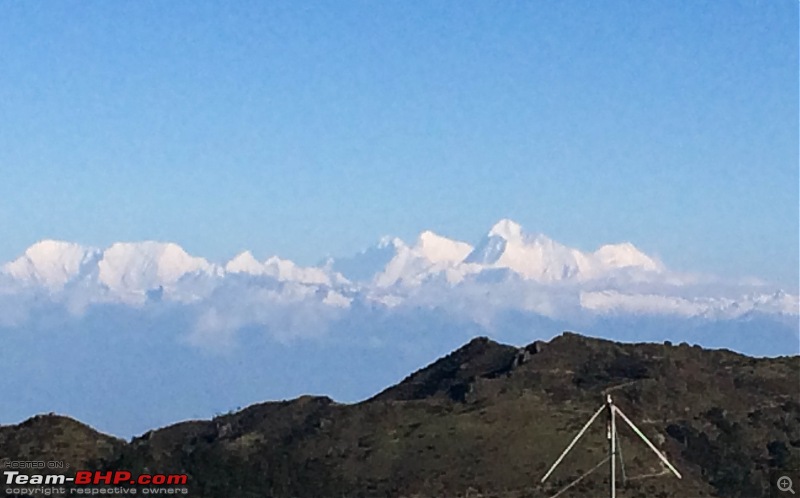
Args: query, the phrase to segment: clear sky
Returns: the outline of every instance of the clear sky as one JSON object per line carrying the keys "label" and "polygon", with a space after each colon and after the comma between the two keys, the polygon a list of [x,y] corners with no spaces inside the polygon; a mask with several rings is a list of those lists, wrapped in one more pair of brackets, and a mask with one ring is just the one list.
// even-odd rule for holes
{"label": "clear sky", "polygon": [[798,282],[798,3],[793,0],[755,1],[410,2],[210,2],[194,1],[4,2],[0,5],[0,261],[7,261],[41,238],[58,238],[100,247],[118,240],[167,239],[211,260],[223,260],[246,248],[261,257],[276,253],[305,264],[363,249],[387,233],[411,239],[424,228],[474,243],[498,218],[506,217],[582,250],[627,239],[676,269],[761,277],[795,288]]}

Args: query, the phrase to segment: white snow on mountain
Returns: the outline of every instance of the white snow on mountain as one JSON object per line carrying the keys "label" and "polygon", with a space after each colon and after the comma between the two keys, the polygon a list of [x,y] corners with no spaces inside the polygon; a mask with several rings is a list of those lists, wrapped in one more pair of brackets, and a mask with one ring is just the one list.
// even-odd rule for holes
{"label": "white snow on mountain", "polygon": [[291,261],[274,256],[269,258],[262,263],[257,261],[250,251],[245,251],[236,256],[224,266],[227,273],[246,273],[252,275],[265,275],[280,281],[297,282],[307,284],[332,285],[330,276],[324,269],[312,267],[300,267]]}
{"label": "white snow on mountain", "polygon": [[420,235],[414,248],[415,252],[429,261],[435,264],[456,264],[462,262],[472,250],[472,246],[467,243],[446,238],[431,231],[424,231]]}
{"label": "white snow on mountain", "polygon": [[137,299],[154,289],[162,288],[168,290],[172,287],[184,276],[194,273],[212,275],[218,272],[218,268],[202,258],[192,256],[176,244],[151,241],[132,243],[116,243],[103,251],[102,257],[98,263],[98,281],[113,293],[124,300]]}
{"label": "white snow on mountain", "polygon": [[604,314],[618,314],[627,313],[669,315],[675,315],[687,317],[700,316],[707,316],[715,311],[722,311],[732,305],[731,301],[718,302],[713,299],[689,299],[681,297],[646,294],[631,295],[613,291],[603,291],[599,292],[585,292],[580,295],[581,304],[584,308]]}
{"label": "white snow on mountain", "polygon": [[584,281],[602,277],[624,268],[639,270],[645,272],[658,272],[664,269],[661,264],[637,249],[634,245],[628,242],[614,245],[605,245],[593,253],[587,253],[566,246],[550,239],[542,234],[526,234],[520,225],[508,219],[504,219],[495,224],[467,258],[466,263],[477,265],[478,272],[484,268],[507,268],[526,279],[549,283],[564,281]]}
{"label": "white snow on mountain", "polygon": [[600,292],[581,292],[580,301],[583,308],[603,314],[669,315],[688,317],[701,317],[715,319],[729,319],[738,318],[753,312],[759,312],[768,314],[797,315],[798,300],[796,296],[789,296],[780,291],[773,294],[747,295],[735,300],[723,297],[698,297],[694,298],[651,294],[628,294],[615,291],[604,291]]}
{"label": "white snow on mountain", "polygon": [[[0,266],[0,339],[3,345],[6,385],[26,387],[25,405],[19,415],[72,406],[87,393],[74,379],[101,378],[100,388],[92,409],[110,389],[130,391],[134,379],[133,403],[118,408],[134,418],[148,417],[154,410],[135,401],[155,393],[166,407],[177,392],[195,392],[180,399],[184,412],[171,414],[168,419],[188,418],[220,410],[220,405],[196,402],[213,398],[227,400],[222,408],[263,400],[265,387],[293,385],[292,390],[269,396],[289,397],[301,392],[329,390],[331,385],[384,384],[478,334],[521,346],[568,329],[612,340],[700,344],[706,347],[722,347],[752,355],[797,355],[799,341],[800,298],[763,281],[674,271],[628,242],[576,249],[539,234],[529,233],[512,220],[500,220],[474,246],[426,230],[409,242],[386,236],[371,247],[348,258],[332,258],[314,266],[302,266],[276,255],[262,260],[246,250],[227,261],[210,261],[169,242],[118,242],[103,250],[50,239],[35,243],[14,260]],[[241,386],[252,387],[247,399],[228,397]],[[160,378],[179,379],[183,389],[153,381]],[[350,370],[368,372],[369,378],[354,379]],[[167,423],[162,419],[145,423],[142,427]],[[365,390],[347,400],[357,401]]]}
{"label": "white snow on mountain", "polygon": [[[320,317],[340,316],[349,309],[437,309],[486,325],[499,313],[515,312],[530,313],[554,319],[627,314],[717,318],[739,317],[751,312],[793,316],[800,314],[797,296],[781,293],[761,282],[727,282],[709,277],[673,272],[629,242],[605,245],[591,253],[569,247],[540,234],[528,233],[518,224],[505,218],[494,225],[475,247],[425,230],[411,245],[398,238],[385,237],[376,245],[349,258],[332,258],[320,266],[304,267],[275,255],[261,262],[246,250],[221,266],[190,254],[175,243],[149,242],[116,243],[101,251],[71,243],[47,240],[32,245],[19,258],[0,267],[0,307],[26,317],[23,304],[42,291],[71,312],[80,313],[92,304],[119,302],[141,306],[151,302],[198,303],[207,308],[218,309],[215,316],[230,324],[265,323],[280,315],[286,324],[292,322],[290,310]],[[213,330],[222,321],[209,319],[204,330]]]}
{"label": "white snow on mountain", "polygon": [[466,260],[471,263],[475,263],[486,267],[507,268],[525,278],[543,282],[552,282],[573,279],[584,270],[585,261],[580,251],[569,248],[552,240],[541,234],[533,235],[524,234],[520,226],[509,220],[502,220],[493,227]]}
{"label": "white snow on mountain", "polygon": [[629,242],[624,243],[605,245],[600,248],[592,254],[592,258],[600,268],[612,269],[621,268],[638,268],[646,271],[659,272],[665,269],[660,262],[638,250],[634,245]]}
{"label": "white snow on mountain", "polygon": [[2,271],[17,281],[29,285],[39,285],[51,291],[61,290],[66,284],[80,275],[83,268],[96,262],[99,254],[97,249],[89,248],[73,243],[50,240],[43,240],[32,245],[19,258],[2,266]]}
{"label": "white snow on mountain", "polygon": [[418,238],[415,245],[410,247],[398,239],[394,239],[392,243],[395,253],[380,273],[374,277],[374,283],[379,287],[388,287],[396,284],[411,285],[419,285],[428,277],[440,274],[444,274],[447,279],[452,282],[460,281],[463,277],[461,273],[453,270],[471,252],[472,248],[468,243],[452,240],[429,231],[424,231]]}

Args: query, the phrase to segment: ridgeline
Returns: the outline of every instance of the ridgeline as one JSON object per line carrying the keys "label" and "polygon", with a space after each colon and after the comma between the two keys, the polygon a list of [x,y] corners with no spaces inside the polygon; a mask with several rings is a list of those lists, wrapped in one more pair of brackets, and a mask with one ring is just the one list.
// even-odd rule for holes
{"label": "ridgeline", "polygon": [[[800,357],[752,358],[724,350],[708,350],[684,344],[622,344],[565,333],[547,343],[538,341],[521,349],[479,337],[363,403],[341,405],[328,398],[306,396],[290,401],[261,403],[208,421],[187,421],[149,432],[128,442],[98,432],[68,417],[41,414],[17,425],[0,427],[0,461],[68,461],[67,475],[78,469],[125,470],[135,473],[187,473],[191,497],[316,497],[548,497],[599,462],[606,454],[605,430],[599,426],[588,432],[545,486],[538,481],[578,430],[603,401],[604,393],[611,392],[617,405],[654,441],[684,475],[680,481],[666,472],[659,461],[627,427],[619,427],[627,479],[617,487],[619,498],[768,497],[777,475],[800,476]],[[606,496],[608,474],[600,470],[579,483],[564,496],[589,497]]]}

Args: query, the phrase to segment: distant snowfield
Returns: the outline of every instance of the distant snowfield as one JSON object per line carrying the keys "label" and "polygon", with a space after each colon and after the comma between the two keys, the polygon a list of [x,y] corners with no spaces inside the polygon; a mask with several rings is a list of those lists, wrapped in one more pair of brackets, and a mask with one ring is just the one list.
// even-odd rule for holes
{"label": "distant snowfield", "polygon": [[315,267],[303,267],[274,255],[262,261],[246,251],[221,264],[191,255],[174,243],[151,242],[116,243],[103,250],[49,239],[32,245],[18,258],[0,267],[0,390],[21,395],[0,408],[0,423],[17,422],[35,413],[54,411],[76,416],[114,434],[127,435],[187,418],[204,417],[259,401],[292,397],[306,393],[326,394],[342,401],[355,401],[370,396],[479,334],[519,346],[569,330],[622,341],[673,341],[727,348],[752,355],[779,355],[800,353],[798,298],[759,280],[731,281],[711,276],[676,273],[628,242],[603,246],[592,252],[581,252],[538,234],[528,234],[515,222],[501,219],[475,246],[426,231],[410,244],[390,236],[352,257],[331,259]]}

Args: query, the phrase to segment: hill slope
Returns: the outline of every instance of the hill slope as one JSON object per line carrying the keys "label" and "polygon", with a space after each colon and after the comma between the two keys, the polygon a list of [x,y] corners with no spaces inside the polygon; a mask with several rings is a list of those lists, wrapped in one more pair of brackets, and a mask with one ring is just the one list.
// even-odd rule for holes
{"label": "hill slope", "polygon": [[[666,474],[657,460],[626,427],[620,429],[627,481],[618,491],[619,497],[769,496],[770,479],[777,473],[795,473],[800,467],[800,357],[756,359],[726,351],[665,344],[621,344],[565,333],[547,343],[537,342],[522,349],[479,338],[359,405],[342,405],[323,397],[303,397],[290,401],[263,403],[208,421],[184,422],[147,433],[126,444],[64,417],[40,416],[18,425],[0,427],[0,457],[23,460],[69,459],[73,468],[123,469],[138,472],[188,473],[192,496],[307,497],[336,496],[549,496],[601,460],[605,451],[605,430],[602,423],[593,427],[545,486],[538,485],[539,479],[585,421],[600,406],[605,392],[611,392],[617,404],[669,457],[684,475],[683,481]],[[607,476],[602,469],[577,485],[569,496],[604,496]]]}

